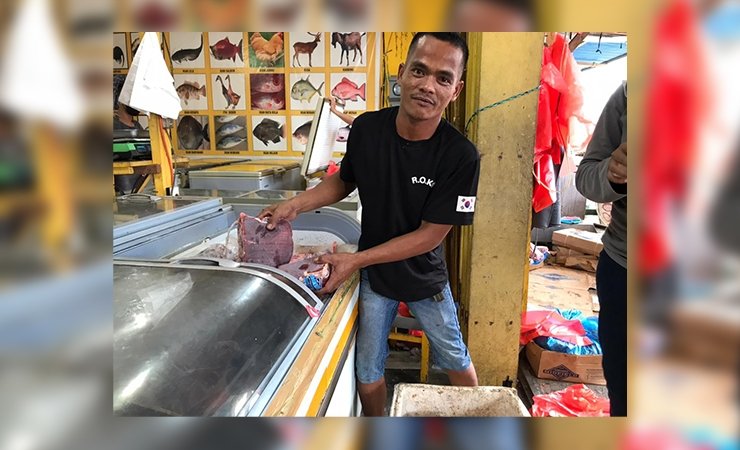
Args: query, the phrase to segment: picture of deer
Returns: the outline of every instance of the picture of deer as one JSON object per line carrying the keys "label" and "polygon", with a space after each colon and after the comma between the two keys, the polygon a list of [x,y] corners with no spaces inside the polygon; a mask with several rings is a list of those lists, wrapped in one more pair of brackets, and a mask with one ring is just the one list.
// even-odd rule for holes
{"label": "picture of deer", "polygon": [[363,64],[363,57],[361,45],[361,38],[367,33],[352,32],[346,33],[332,32],[332,47],[336,49],[336,44],[339,44],[341,48],[340,63],[340,66],[345,54],[347,59],[346,65],[349,66],[349,51],[354,50],[353,64],[356,60],[358,50],[360,54],[360,64]]}
{"label": "picture of deer", "polygon": [[309,62],[309,67],[312,67],[312,55],[317,46],[320,41],[321,33],[312,33],[308,32],[308,34],[314,37],[314,40],[310,42],[296,42],[293,46],[294,50],[293,59],[293,66],[296,66],[296,63],[300,68],[300,61],[299,54],[307,54]]}

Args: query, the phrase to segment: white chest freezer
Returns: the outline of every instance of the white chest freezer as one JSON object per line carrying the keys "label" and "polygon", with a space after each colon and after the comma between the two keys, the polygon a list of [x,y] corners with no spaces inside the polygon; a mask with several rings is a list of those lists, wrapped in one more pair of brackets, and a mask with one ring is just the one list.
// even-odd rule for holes
{"label": "white chest freezer", "polygon": [[305,187],[305,182],[300,173],[300,163],[295,161],[270,161],[266,160],[262,162],[252,161],[248,163],[233,164],[201,170],[189,171],[189,177],[190,189],[211,189],[249,191],[264,189],[283,189],[300,190]]}

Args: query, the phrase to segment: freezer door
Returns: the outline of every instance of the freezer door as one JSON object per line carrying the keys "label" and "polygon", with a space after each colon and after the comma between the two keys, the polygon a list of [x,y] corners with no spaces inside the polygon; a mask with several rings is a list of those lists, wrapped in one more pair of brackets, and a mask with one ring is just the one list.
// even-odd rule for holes
{"label": "freezer door", "polygon": [[263,405],[287,370],[315,320],[309,315],[303,294],[267,274],[248,269],[228,269],[220,267],[185,266],[166,263],[116,262],[114,268],[114,409],[115,415],[246,416],[257,403]]}

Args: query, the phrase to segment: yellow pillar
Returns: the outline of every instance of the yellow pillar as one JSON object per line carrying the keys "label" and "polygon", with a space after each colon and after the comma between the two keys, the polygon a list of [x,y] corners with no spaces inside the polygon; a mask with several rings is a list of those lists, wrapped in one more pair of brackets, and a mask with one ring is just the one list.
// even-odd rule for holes
{"label": "yellow pillar", "polygon": [[150,113],[149,124],[150,136],[152,151],[152,161],[160,168],[159,173],[154,174],[155,188],[157,195],[164,196],[173,185],[173,166],[171,144],[168,136],[162,127],[162,118],[158,115],[154,113]]}
{"label": "yellow pillar", "polygon": [[[528,251],[531,217],[533,151],[536,125],[538,90],[505,104],[479,113],[470,128],[470,136],[481,152],[481,169],[474,223],[469,235],[467,248],[470,268],[463,280],[465,294],[462,309],[463,327],[467,332],[468,345],[481,385],[500,385],[516,381],[522,306],[526,300],[528,276]],[[472,60],[468,76],[467,98],[468,118],[474,110],[536,87],[539,81],[543,44],[543,33],[471,33],[470,40]]]}

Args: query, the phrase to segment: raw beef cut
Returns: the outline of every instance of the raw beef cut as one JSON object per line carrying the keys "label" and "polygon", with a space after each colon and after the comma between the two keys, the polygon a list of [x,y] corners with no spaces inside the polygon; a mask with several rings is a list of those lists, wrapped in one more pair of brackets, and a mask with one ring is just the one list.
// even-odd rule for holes
{"label": "raw beef cut", "polygon": [[238,223],[239,262],[256,263],[276,267],[290,262],[294,248],[292,233],[292,228],[289,222],[284,220],[279,221],[275,229],[271,230],[266,229],[267,222],[248,216],[241,212]]}

